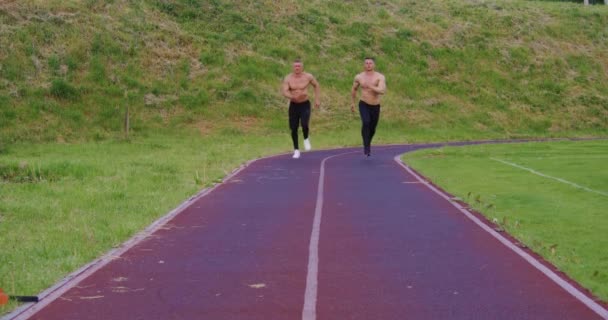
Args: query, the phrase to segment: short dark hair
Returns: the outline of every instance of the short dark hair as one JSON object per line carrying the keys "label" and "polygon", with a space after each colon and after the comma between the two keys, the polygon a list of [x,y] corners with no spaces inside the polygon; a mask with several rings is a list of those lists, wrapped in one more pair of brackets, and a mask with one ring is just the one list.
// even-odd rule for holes
{"label": "short dark hair", "polygon": [[371,60],[375,62],[375,59],[372,57],[365,57],[364,61],[365,60]]}
{"label": "short dark hair", "polygon": [[302,59],[301,58],[297,58],[292,62],[297,63],[302,63]]}

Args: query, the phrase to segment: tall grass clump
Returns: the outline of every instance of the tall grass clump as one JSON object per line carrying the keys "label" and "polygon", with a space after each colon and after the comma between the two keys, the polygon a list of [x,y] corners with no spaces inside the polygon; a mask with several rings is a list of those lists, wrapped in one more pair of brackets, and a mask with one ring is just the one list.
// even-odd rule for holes
{"label": "tall grass clump", "polygon": [[77,88],[63,79],[55,79],[51,81],[50,94],[55,97],[60,99],[73,100],[79,97],[79,92]]}

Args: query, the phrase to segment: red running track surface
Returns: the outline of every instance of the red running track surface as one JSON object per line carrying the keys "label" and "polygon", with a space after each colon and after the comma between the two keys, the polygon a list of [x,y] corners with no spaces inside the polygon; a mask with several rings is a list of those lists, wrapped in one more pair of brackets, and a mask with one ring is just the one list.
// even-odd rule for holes
{"label": "red running track surface", "polygon": [[[594,311],[476,224],[394,161],[396,154],[428,146],[376,146],[370,159],[365,159],[360,149],[331,150],[303,153],[301,159],[293,160],[288,154],[255,161],[204,196],[194,201],[160,228],[77,283],[68,281],[58,290],[63,293],[42,297],[41,302],[16,314],[15,319],[214,319],[510,319],[606,319],[606,310],[597,304]],[[317,273],[308,289],[310,243],[315,214],[321,216],[319,233]],[[320,171],[324,159],[323,194],[318,194]],[[303,314],[305,300],[315,307]]]}

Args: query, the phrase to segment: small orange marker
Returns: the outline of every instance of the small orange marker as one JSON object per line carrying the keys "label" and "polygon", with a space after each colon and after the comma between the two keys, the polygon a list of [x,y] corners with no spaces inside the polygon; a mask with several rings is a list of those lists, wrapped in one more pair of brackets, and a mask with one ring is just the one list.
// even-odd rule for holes
{"label": "small orange marker", "polygon": [[3,292],[3,291],[0,287],[0,306],[4,305],[8,303],[9,298],[7,294]]}

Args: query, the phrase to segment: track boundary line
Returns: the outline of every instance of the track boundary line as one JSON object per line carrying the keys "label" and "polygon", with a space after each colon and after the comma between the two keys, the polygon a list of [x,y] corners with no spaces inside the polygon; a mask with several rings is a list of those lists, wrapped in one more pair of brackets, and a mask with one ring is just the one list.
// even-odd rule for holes
{"label": "track boundary line", "polygon": [[590,298],[578,289],[550,269],[535,258],[514,244],[482,221],[469,211],[456,202],[452,200],[450,196],[435,187],[425,180],[406,164],[401,161],[400,154],[394,157],[395,162],[431,190],[441,197],[446,200],[476,224],[529,263],[563,289],[596,313],[604,319],[608,320],[608,310]]}
{"label": "track boundary line", "polygon": [[352,151],[326,157],[321,161],[320,168],[316,203],[310,242],[309,245],[309,253],[307,273],[305,294],[304,295],[304,303],[302,313],[302,320],[316,320],[316,311],[318,284],[319,247],[320,229],[322,214],[324,189],[325,171],[325,165],[326,161],[332,158],[348,154],[354,153],[357,151]]}
{"label": "track boundary line", "polygon": [[490,157],[490,159],[504,164],[510,166],[532,173],[539,176],[555,180],[574,187],[580,189],[590,192],[606,196],[608,196],[608,193],[592,189],[561,178],[551,176],[521,165],[504,160],[497,158]]}

